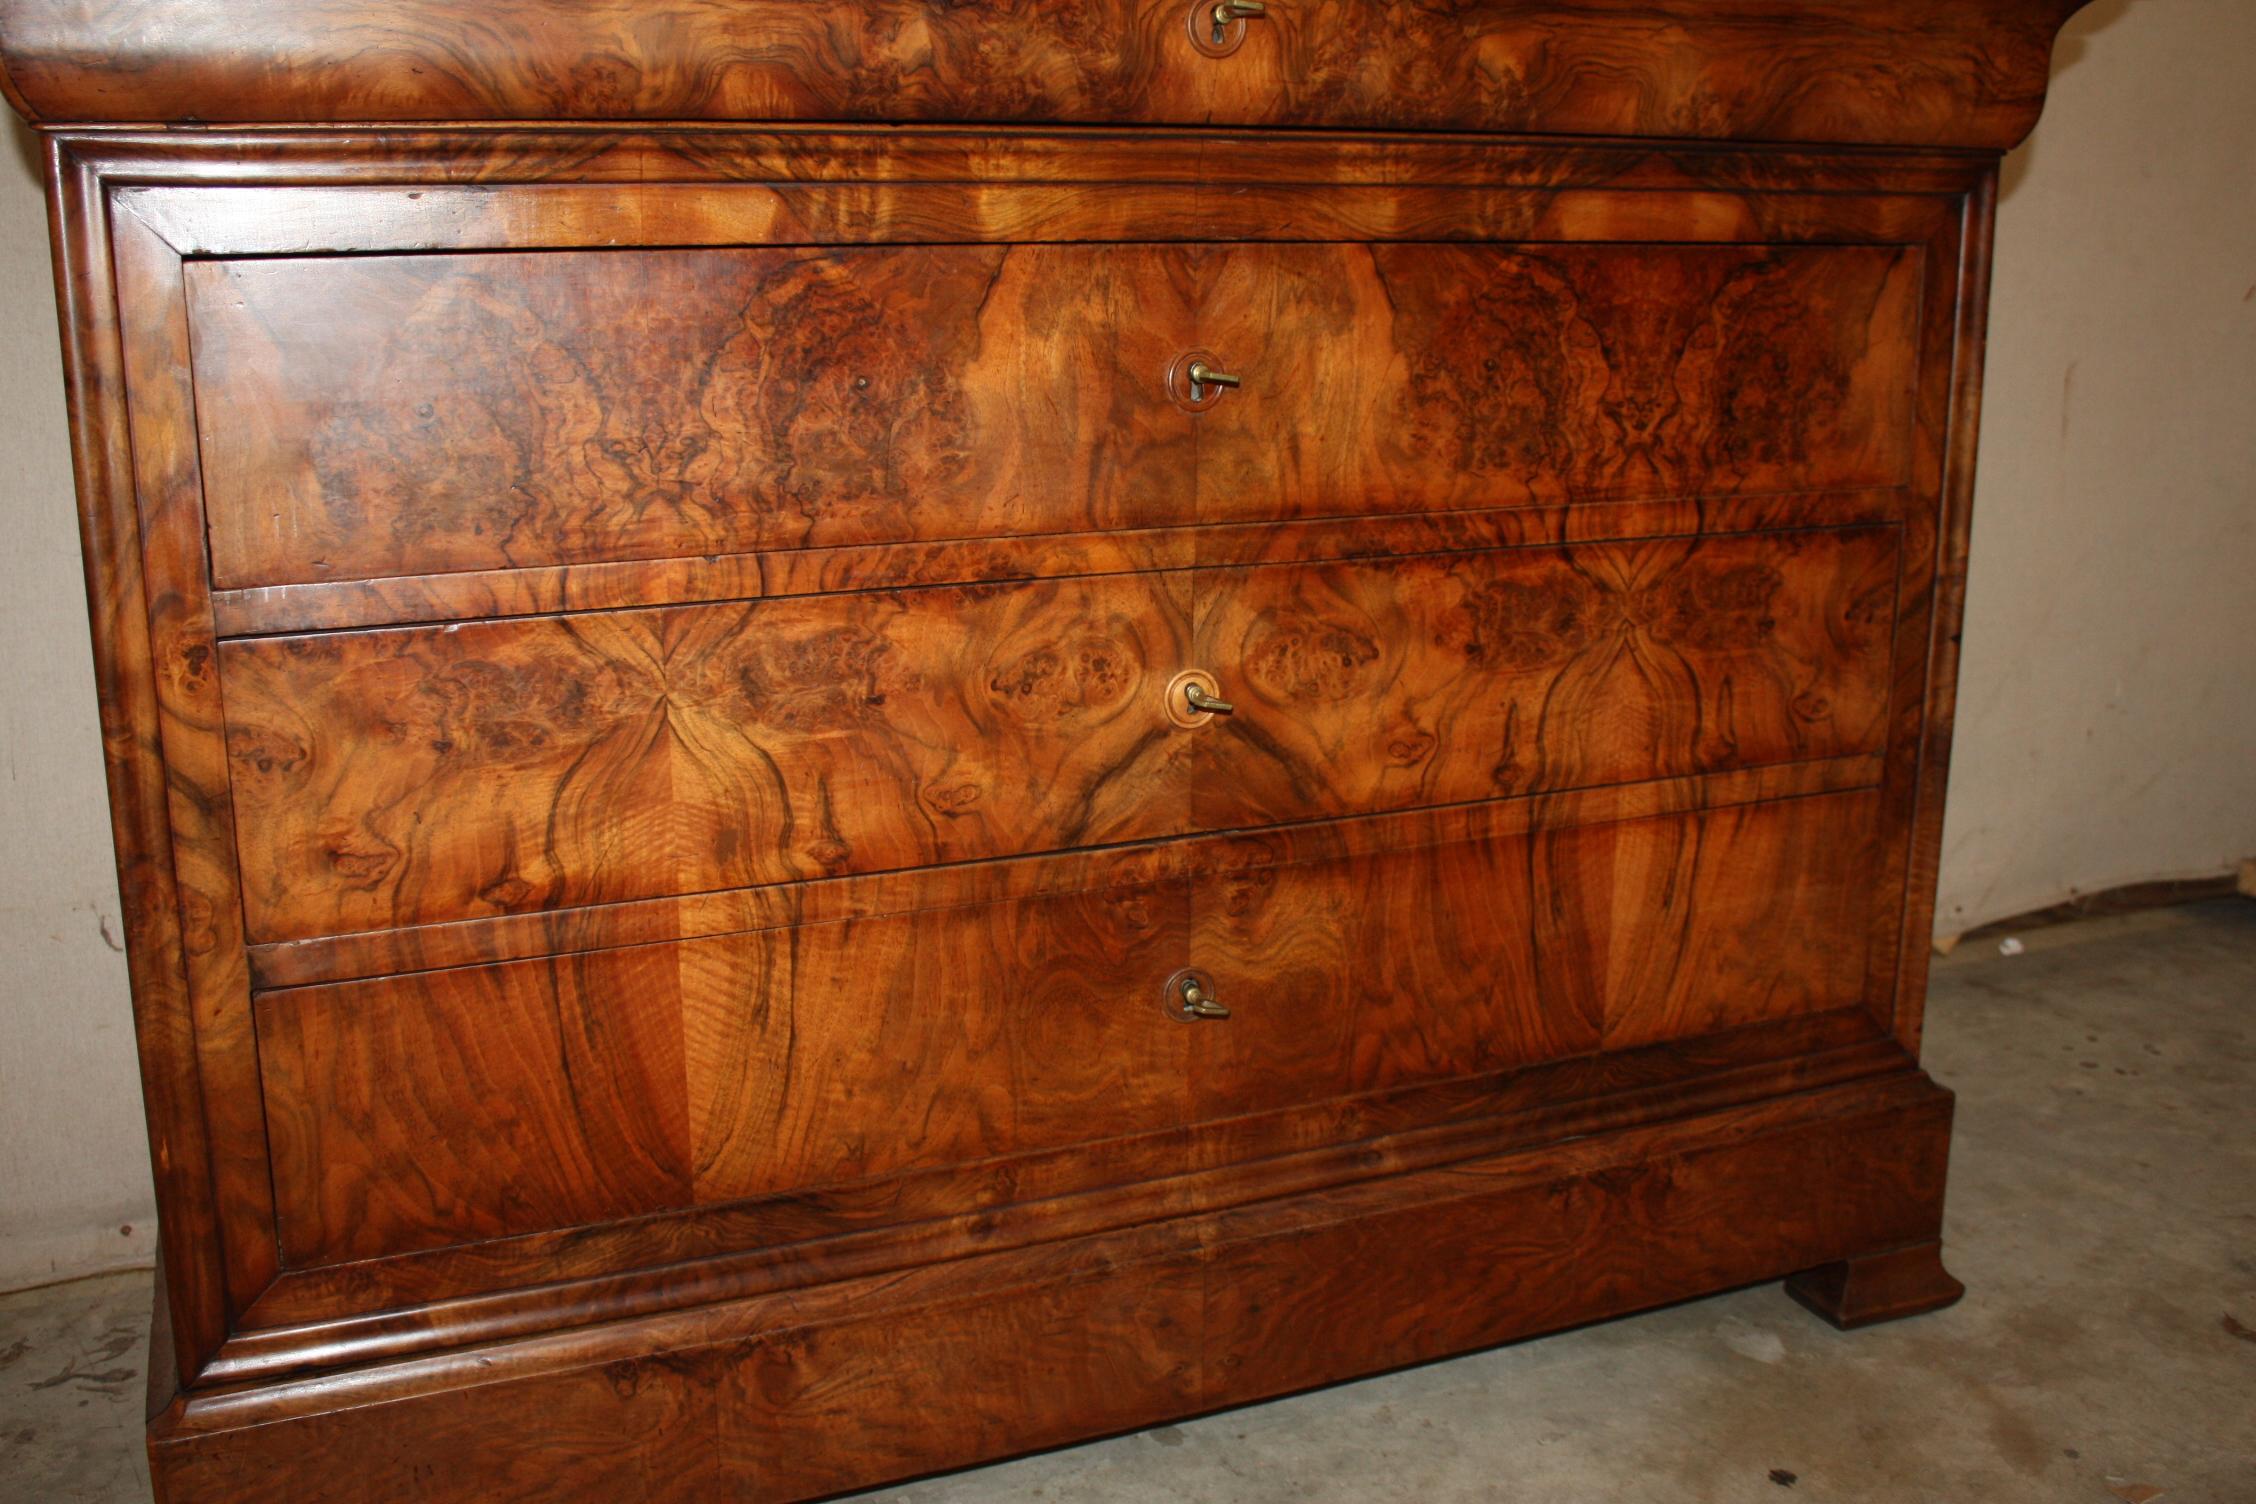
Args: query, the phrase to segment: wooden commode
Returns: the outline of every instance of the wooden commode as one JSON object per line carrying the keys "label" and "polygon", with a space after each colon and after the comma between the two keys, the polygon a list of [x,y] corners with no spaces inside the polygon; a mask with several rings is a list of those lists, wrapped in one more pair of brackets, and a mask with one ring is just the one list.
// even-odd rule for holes
{"label": "wooden commode", "polygon": [[1768,1279],[1845,1326],[1933,1309],[1960,1293],[1937,1257],[1952,1100],[1917,1063],[1949,738],[1998,156],[2034,124],[2064,0],[0,0],[0,68],[47,150],[95,649],[162,1230],[153,1474],[168,1504],[798,1500],[1199,1412]]}

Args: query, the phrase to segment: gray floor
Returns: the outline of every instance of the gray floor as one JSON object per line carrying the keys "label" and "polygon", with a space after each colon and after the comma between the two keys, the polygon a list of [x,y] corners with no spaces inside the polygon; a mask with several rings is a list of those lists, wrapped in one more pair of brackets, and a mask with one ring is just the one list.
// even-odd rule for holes
{"label": "gray floor", "polygon": [[[2256,902],[2222,901],[2035,932],[2017,959],[1974,944],[1937,968],[1930,1014],[1929,1065],[1961,1094],[1945,1252],[1970,1296],[1941,1314],[1844,1337],[1766,1287],[1187,1424],[862,1497],[913,1504],[1034,1499],[1069,1504],[1298,1504],[1302,1501],[1667,1501],[2137,1501],[2256,1501]],[[0,1299],[0,1500],[84,1504],[146,1499],[138,1436],[146,1277],[137,1274]]]}

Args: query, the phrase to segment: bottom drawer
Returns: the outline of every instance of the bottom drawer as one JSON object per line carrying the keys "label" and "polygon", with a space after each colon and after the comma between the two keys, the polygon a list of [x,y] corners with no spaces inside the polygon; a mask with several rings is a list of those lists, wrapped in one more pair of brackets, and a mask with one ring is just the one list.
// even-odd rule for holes
{"label": "bottom drawer", "polygon": [[1865,989],[1879,795],[1857,792],[1599,824],[1303,865],[1250,868],[1203,889],[1195,898],[1192,949],[1233,1016],[1200,1034],[1194,1060],[1200,1117],[1256,1112],[1688,1037],[1858,1004]]}
{"label": "bottom drawer", "polygon": [[[1210,877],[263,993],[256,1007],[279,1236],[286,1265],[302,1268],[986,1162],[1267,1111],[1314,1109],[1334,1100],[1851,1006],[1863,989],[1877,795],[1859,791],[1283,865],[1264,864],[1258,837],[1231,844]],[[1231,1016],[1186,1023],[1164,1006],[1170,977],[1197,969]]]}
{"label": "bottom drawer", "polygon": [[286,1264],[303,1267],[855,1181],[1179,1125],[1191,1035],[1158,1010],[1159,983],[1188,952],[1188,888],[1177,883],[812,925],[263,994],[256,1005],[280,1244]]}

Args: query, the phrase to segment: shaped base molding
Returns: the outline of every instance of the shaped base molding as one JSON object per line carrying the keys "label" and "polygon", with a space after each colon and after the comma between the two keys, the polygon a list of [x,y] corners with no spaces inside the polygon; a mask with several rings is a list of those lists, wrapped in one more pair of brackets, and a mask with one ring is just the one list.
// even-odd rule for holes
{"label": "shaped base molding", "polygon": [[1920,1073],[1905,1073],[1216,1212],[761,1297],[262,1385],[174,1395],[151,1424],[152,1470],[166,1504],[272,1504],[311,1497],[351,1504],[810,1498],[1153,1424],[1799,1272],[1794,1293],[1844,1325],[1931,1308],[1952,1098]]}

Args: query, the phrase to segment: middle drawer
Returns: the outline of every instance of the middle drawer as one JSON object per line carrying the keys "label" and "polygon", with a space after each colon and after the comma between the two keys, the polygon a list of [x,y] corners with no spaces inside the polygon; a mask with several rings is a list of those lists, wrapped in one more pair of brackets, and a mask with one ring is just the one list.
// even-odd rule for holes
{"label": "middle drawer", "polygon": [[[1882,739],[1897,548],[1894,528],[1860,528],[1095,577],[623,611],[234,641],[221,654],[247,930],[258,943],[957,862],[1870,752]],[[1190,714],[1182,676],[1195,670],[1231,712]]]}

